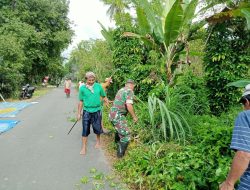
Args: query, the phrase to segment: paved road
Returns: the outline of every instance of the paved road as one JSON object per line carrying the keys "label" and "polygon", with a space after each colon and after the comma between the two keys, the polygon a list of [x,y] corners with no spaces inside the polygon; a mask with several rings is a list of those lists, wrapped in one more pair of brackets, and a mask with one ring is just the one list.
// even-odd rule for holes
{"label": "paved road", "polygon": [[[103,150],[94,149],[95,139],[94,135],[89,135],[88,150],[86,157],[79,154],[81,145],[81,125],[79,122],[68,136],[67,133],[72,124],[68,119],[76,116],[77,96],[75,91],[70,98],[66,98],[62,88],[58,88],[52,90],[46,95],[36,100],[38,103],[24,109],[17,115],[17,119],[21,121],[16,127],[7,132],[0,135],[0,190],[69,190],[78,189],[75,185],[80,183],[81,176],[91,176],[90,169],[95,167],[99,172],[109,173],[111,169],[104,155]],[[92,190],[91,182],[84,186],[80,189],[88,190]]]}

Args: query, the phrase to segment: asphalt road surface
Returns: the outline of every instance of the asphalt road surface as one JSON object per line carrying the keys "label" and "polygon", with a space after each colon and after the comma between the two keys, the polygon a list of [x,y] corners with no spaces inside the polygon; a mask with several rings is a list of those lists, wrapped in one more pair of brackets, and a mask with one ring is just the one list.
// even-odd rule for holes
{"label": "asphalt road surface", "polygon": [[[88,144],[87,155],[83,156],[79,154],[81,146],[81,122],[78,122],[69,135],[66,135],[74,122],[68,121],[76,116],[77,106],[78,101],[76,91],[72,90],[71,98],[66,98],[62,88],[57,88],[52,90],[47,94],[35,100],[38,103],[26,108],[19,113],[15,119],[20,120],[16,127],[0,135],[0,190],[72,190],[76,189],[91,190],[94,185],[90,182],[85,185],[81,184],[80,179],[84,176],[93,176],[90,172],[91,168],[96,168],[98,172],[102,172],[105,174],[109,174],[111,170],[110,166],[105,158],[103,149],[94,149],[95,141],[95,137],[92,133],[89,137]],[[109,189],[107,186],[105,189]]]}

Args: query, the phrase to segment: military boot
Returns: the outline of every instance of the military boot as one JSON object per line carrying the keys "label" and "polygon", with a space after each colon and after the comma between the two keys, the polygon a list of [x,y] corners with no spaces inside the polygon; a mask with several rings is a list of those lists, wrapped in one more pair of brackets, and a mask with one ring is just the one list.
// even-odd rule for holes
{"label": "military boot", "polygon": [[118,132],[116,132],[115,135],[114,139],[115,143],[117,143],[121,140],[120,139]]}
{"label": "military boot", "polygon": [[129,142],[118,142],[117,152],[117,156],[118,158],[122,158],[123,157],[128,146]]}

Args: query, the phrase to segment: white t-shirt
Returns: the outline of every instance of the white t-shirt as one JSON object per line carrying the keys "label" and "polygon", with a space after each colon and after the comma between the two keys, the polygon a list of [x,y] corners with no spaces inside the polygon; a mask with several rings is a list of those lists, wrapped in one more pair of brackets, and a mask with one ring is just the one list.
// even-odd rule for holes
{"label": "white t-shirt", "polygon": [[71,87],[71,80],[66,80],[65,83],[65,87],[66,89],[70,89]]}
{"label": "white t-shirt", "polygon": [[84,82],[80,81],[79,81],[78,85],[79,83],[79,90],[81,86],[85,84]]}

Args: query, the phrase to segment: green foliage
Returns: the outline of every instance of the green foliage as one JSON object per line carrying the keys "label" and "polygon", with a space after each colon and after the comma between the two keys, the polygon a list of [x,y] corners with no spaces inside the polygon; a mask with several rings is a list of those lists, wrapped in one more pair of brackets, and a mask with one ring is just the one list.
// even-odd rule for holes
{"label": "green foliage", "polygon": [[131,24],[132,22],[132,17],[127,13],[125,12],[129,9],[129,5],[131,2],[131,0],[101,0],[104,4],[109,6],[107,13],[110,17],[111,20],[112,18],[115,22],[117,27],[118,26],[127,26]]}
{"label": "green foliage", "polygon": [[68,9],[68,2],[65,0],[56,0],[52,2],[48,0],[31,0],[27,1],[23,0],[16,1],[8,0],[0,2],[0,60],[1,92],[7,97],[13,95],[24,82],[33,83],[40,83],[44,76],[49,75],[51,79],[56,78],[61,78],[64,74],[64,70],[62,64],[61,52],[66,48],[70,41],[72,34],[69,25],[69,21],[67,17]]}
{"label": "green foliage", "polygon": [[243,79],[245,80],[240,80],[233,82],[227,84],[227,86],[244,87],[249,84],[250,84],[250,80],[248,79]]}
{"label": "green foliage", "polygon": [[116,92],[119,88],[123,86],[128,78],[134,79],[136,83],[135,94],[139,94],[139,98],[146,100],[148,95],[150,91],[154,89],[158,83],[162,81],[161,72],[161,68],[159,67],[161,63],[160,56],[157,52],[153,50],[149,52],[140,42],[138,39],[133,38],[123,37],[124,29],[122,28],[116,28],[113,33],[113,52],[114,74],[113,72],[114,86],[112,84],[113,92]]}
{"label": "green foliage", "polygon": [[195,76],[193,72],[190,70],[185,70],[187,71],[182,74],[184,75],[179,76],[176,81],[176,85],[174,87],[173,93],[175,94],[179,94],[181,98],[180,97],[180,101],[183,105],[187,109],[189,114],[197,114],[201,115],[210,113],[209,112],[208,89],[207,91],[205,82],[204,78],[200,76]]}
{"label": "green foliage", "polygon": [[[222,6],[226,7],[226,9],[224,8],[221,12],[217,13],[216,13],[208,19],[209,22],[215,24],[223,22],[223,21],[233,19],[239,17],[237,18],[242,18],[246,21],[247,25],[246,26],[249,31],[250,29],[250,4],[249,0],[240,0],[236,1],[232,0],[215,0],[211,1],[207,1],[206,3],[208,5],[204,7],[205,11],[212,7],[214,8],[217,6],[224,7]],[[204,12],[201,13],[205,14]]]}
{"label": "green foliage", "polygon": [[100,40],[96,40],[90,39],[92,40],[81,41],[78,45],[74,50],[72,50],[69,61],[66,64],[66,66],[68,74],[73,74],[76,78],[80,80],[81,79],[83,80],[86,72],[89,71],[93,71],[101,82],[107,77],[111,76],[111,71],[113,67],[112,60],[112,54],[106,41]]}
{"label": "green foliage", "polygon": [[250,31],[250,12],[249,8],[247,9],[248,8],[244,8],[242,9],[241,10],[241,11],[245,17],[247,22],[247,26]]}
{"label": "green foliage", "polygon": [[208,29],[208,33],[209,39],[205,51],[204,63],[205,63],[206,80],[209,91],[209,96],[210,108],[213,114],[217,115],[228,109],[240,96],[240,91],[234,87],[225,86],[229,83],[246,77],[248,67],[247,66],[250,62],[249,46],[250,40],[250,32],[245,30],[246,22],[240,19],[236,19],[234,20],[226,21],[223,23],[212,26]]}
{"label": "green foliage", "polygon": [[89,181],[88,177],[85,176],[80,179],[80,180],[82,184],[87,184]]}
{"label": "green foliage", "polygon": [[[173,0],[163,1],[159,0],[155,1],[141,0],[133,1],[137,11],[137,19],[139,28],[136,32],[129,30],[123,34],[126,36],[139,38],[147,47],[156,50],[161,56],[161,58],[165,60],[161,62],[163,68],[164,66],[164,73],[168,83],[171,84],[174,78],[176,70],[181,63],[184,63],[184,61],[180,60],[180,55],[187,46],[187,41],[189,41],[195,32],[204,25],[197,24],[191,28],[191,21],[194,15],[198,1],[196,0],[187,1]],[[188,56],[188,50],[186,55]]]}
{"label": "green foliage", "polygon": [[172,190],[192,190],[217,189],[220,183],[224,180],[229,168],[233,154],[233,153],[229,148],[231,138],[232,128],[224,125],[221,120],[210,116],[197,116],[191,118],[195,124],[192,127],[194,135],[190,139],[191,144],[183,147],[175,144],[165,144],[157,142],[150,145],[146,144],[142,144],[128,151],[128,157],[115,163],[115,168],[123,174],[123,176],[127,183],[133,184],[136,189],[146,189],[153,190],[157,189]]}
{"label": "green foliage", "polygon": [[93,175],[89,177],[87,176],[83,176],[80,180],[80,184],[76,184],[78,190],[84,189],[84,190],[86,189],[86,185],[88,185],[89,188],[92,187],[91,189],[94,190],[105,190],[108,186],[109,188],[107,189],[120,190],[128,190],[126,186],[118,181],[114,175],[106,174],[102,173],[104,172],[100,172],[95,168],[93,168],[88,172]]}
{"label": "green foliage", "polygon": [[165,20],[165,35],[164,33],[165,41],[165,45],[168,47],[170,44],[171,43],[175,42],[176,38],[180,35],[179,32],[180,28],[182,27],[184,11],[179,0],[175,1],[175,2],[167,15],[166,19]]}
{"label": "green foliage", "polygon": [[15,95],[16,90],[19,88],[24,78],[24,77],[21,73],[23,66],[22,64],[25,59],[24,51],[22,50],[23,46],[19,43],[17,38],[9,34],[5,34],[7,35],[0,35],[0,91],[4,97],[8,97],[11,95]]}
{"label": "green foliage", "polygon": [[166,98],[164,102],[157,98],[153,96],[150,96],[148,100],[148,108],[150,119],[151,127],[154,128],[160,128],[157,130],[160,130],[165,141],[171,141],[175,140],[181,143],[185,144],[186,138],[186,133],[191,136],[191,132],[190,127],[187,122],[184,116],[183,115],[182,110],[180,106],[182,106],[181,104],[177,105],[176,100],[173,99],[177,97],[175,97],[171,96],[168,89],[167,87],[166,92]]}

